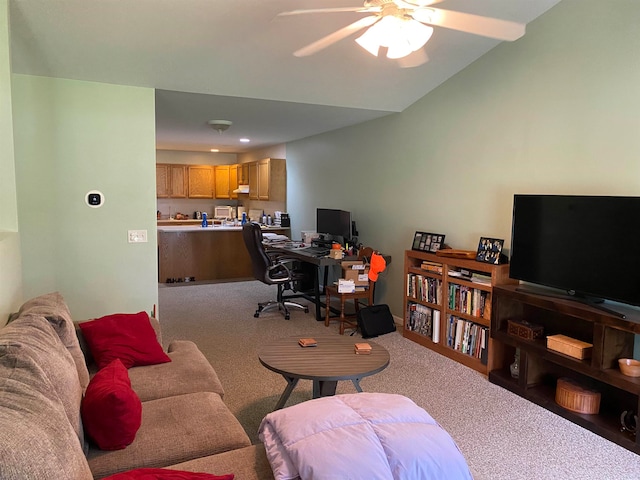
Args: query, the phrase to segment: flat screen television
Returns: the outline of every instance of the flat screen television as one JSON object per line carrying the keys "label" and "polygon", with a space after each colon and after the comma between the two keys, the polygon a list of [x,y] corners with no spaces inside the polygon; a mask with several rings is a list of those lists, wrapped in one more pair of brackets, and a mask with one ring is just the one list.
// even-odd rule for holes
{"label": "flat screen television", "polygon": [[599,303],[606,299],[640,307],[640,197],[549,195],[518,195],[514,195],[510,267],[510,276],[515,279],[562,290],[570,296],[586,303]]}
{"label": "flat screen television", "polygon": [[316,231],[323,234],[328,234],[334,237],[342,237],[338,241],[349,241],[352,236],[352,228],[351,213],[347,211],[335,209],[317,208]]}

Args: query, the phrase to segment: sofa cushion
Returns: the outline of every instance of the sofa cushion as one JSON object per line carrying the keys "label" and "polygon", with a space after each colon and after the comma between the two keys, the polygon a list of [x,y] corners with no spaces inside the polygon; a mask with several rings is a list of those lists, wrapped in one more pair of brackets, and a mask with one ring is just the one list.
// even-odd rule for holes
{"label": "sofa cushion", "polygon": [[141,367],[132,367],[128,372],[132,387],[143,401],[190,393],[209,391],[216,393],[223,397],[224,389],[214,369],[202,353],[193,342],[184,340],[175,340],[169,345],[168,352],[171,362]]}
{"label": "sofa cushion", "polygon": [[219,395],[209,392],[201,392],[148,401],[142,403],[142,424],[133,443],[123,450],[111,451],[103,451],[90,447],[87,458],[94,476],[98,478],[137,468],[161,468],[196,458],[251,445],[250,440],[240,424],[223,402]]}
{"label": "sofa cushion", "polygon": [[116,358],[120,359],[126,368],[134,366],[151,365],[171,361],[157,341],[155,332],[145,311],[134,314],[115,314],[106,316],[90,321],[79,323],[80,328],[98,368],[103,368]]}
{"label": "sofa cushion", "polygon": [[30,314],[42,315],[52,324],[64,345],[69,351],[75,363],[80,383],[83,389],[86,388],[89,382],[89,375],[84,357],[75,331],[75,327],[65,300],[59,292],[54,292],[33,298],[24,303],[18,312],[18,316]]}
{"label": "sofa cushion", "polygon": [[141,424],[142,412],[141,401],[131,387],[127,370],[119,359],[116,359],[99,371],[92,379],[86,391],[82,404],[81,410],[85,431],[101,450],[115,450],[122,449],[132,443]]}
{"label": "sofa cushion", "polygon": [[274,480],[274,475],[267,457],[264,446],[262,443],[188,461],[167,467],[173,469],[220,474],[226,472],[233,472],[238,480]]}
{"label": "sofa cushion", "polygon": [[69,422],[64,408],[57,396],[46,393],[44,389],[55,389],[50,380],[32,357],[12,352],[4,352],[0,357],[0,475],[3,480],[46,479],[60,479],[91,480],[92,476],[76,433]]}
{"label": "sofa cushion", "polygon": [[106,480],[234,480],[234,474],[229,474],[220,476],[207,473],[203,473],[184,471],[163,469],[148,468],[144,469],[138,469],[109,476]]}
{"label": "sofa cushion", "polygon": [[51,323],[43,316],[32,314],[23,314],[0,330],[0,356],[10,354],[32,360],[23,364],[32,370],[23,373],[47,380],[42,382],[33,384],[35,388],[39,388],[43,395],[59,402],[64,407],[68,422],[76,433],[80,443],[84,448],[84,435],[80,415],[80,404],[82,397],[82,388],[78,377],[75,363],[69,351],[62,342]]}

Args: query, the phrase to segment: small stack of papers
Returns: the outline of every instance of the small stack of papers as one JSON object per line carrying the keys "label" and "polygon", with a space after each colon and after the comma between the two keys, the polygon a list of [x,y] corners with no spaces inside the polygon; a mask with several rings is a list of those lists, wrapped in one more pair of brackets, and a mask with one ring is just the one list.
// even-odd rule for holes
{"label": "small stack of papers", "polygon": [[356,289],[355,287],[355,283],[353,280],[339,279],[338,282],[338,292],[341,293],[354,293]]}
{"label": "small stack of papers", "polygon": [[354,346],[356,355],[357,354],[370,354],[372,349],[370,344],[366,343],[356,343]]}
{"label": "small stack of papers", "polygon": [[298,342],[300,346],[305,347],[310,347],[317,346],[317,343],[315,339],[311,338],[300,338]]}

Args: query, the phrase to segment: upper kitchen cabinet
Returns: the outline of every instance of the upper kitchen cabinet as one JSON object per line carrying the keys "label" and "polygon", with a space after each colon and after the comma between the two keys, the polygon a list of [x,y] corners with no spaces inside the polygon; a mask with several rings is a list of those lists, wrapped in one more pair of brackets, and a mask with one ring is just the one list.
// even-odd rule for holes
{"label": "upper kitchen cabinet", "polygon": [[259,200],[282,201],[286,201],[286,163],[284,159],[276,159],[269,158],[249,163],[249,183],[250,189],[249,198]]}
{"label": "upper kitchen cabinet", "polygon": [[188,168],[188,198],[214,198],[215,180],[214,167],[207,165],[190,165]]}
{"label": "upper kitchen cabinet", "polygon": [[249,183],[249,163],[244,163],[237,165],[237,170],[238,184],[241,185],[248,185]]}
{"label": "upper kitchen cabinet", "polygon": [[156,164],[156,190],[158,198],[187,198],[187,167],[183,165],[160,164]]}
{"label": "upper kitchen cabinet", "polygon": [[239,165],[219,165],[215,167],[215,198],[220,199],[233,199],[237,198],[237,194],[232,191],[238,188],[238,171]]}

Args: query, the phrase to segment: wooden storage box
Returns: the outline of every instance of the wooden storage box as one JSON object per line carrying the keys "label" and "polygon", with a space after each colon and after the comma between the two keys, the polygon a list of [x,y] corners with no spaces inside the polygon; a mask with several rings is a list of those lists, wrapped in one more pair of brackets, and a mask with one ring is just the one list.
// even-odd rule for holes
{"label": "wooden storage box", "polygon": [[584,414],[597,414],[599,411],[601,396],[599,392],[585,388],[576,382],[568,378],[559,378],[557,382],[555,400],[558,405],[571,411]]}
{"label": "wooden storage box", "polygon": [[591,357],[593,345],[589,343],[558,334],[559,335],[552,335],[547,337],[547,348],[578,359],[586,359]]}
{"label": "wooden storage box", "polygon": [[542,326],[528,322],[524,320],[508,320],[508,329],[507,333],[510,335],[525,339],[532,340],[542,338],[544,330]]}

